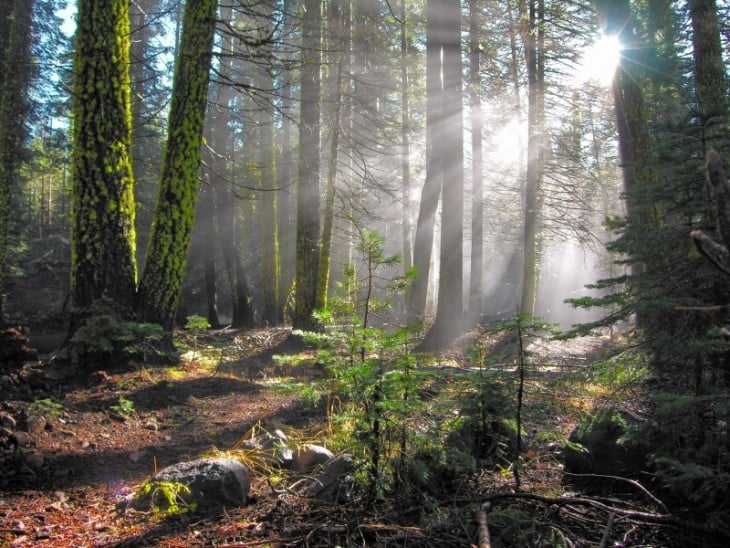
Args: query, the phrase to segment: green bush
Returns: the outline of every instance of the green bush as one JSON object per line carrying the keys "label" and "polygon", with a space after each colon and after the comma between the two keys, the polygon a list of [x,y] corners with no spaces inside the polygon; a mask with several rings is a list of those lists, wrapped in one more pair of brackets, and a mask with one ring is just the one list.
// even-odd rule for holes
{"label": "green bush", "polygon": [[102,314],[86,318],[74,333],[69,341],[68,350],[72,363],[91,370],[125,365],[131,360],[142,362],[166,363],[178,361],[172,347],[169,334],[159,325],[120,320],[112,314]]}

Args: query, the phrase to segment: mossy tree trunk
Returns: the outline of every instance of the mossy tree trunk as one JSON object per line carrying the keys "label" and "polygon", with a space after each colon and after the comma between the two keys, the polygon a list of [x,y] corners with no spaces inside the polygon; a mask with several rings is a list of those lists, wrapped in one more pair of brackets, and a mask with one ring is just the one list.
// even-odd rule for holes
{"label": "mossy tree trunk", "polygon": [[71,294],[73,307],[77,312],[103,298],[108,299],[121,315],[130,315],[134,301],[136,278],[133,177],[130,154],[131,128],[129,57],[129,0],[79,0],[73,81],[73,133],[71,248]]}
{"label": "mossy tree trunk", "polygon": [[[275,128],[273,108],[261,108],[259,128],[260,132],[259,161],[261,176],[260,182],[262,190],[260,211],[261,219],[261,273],[262,319],[267,325],[279,325],[283,318],[283,309],[280,298],[281,269],[278,208],[279,204],[279,194],[276,190],[277,172],[274,132]],[[273,9],[270,5],[262,10],[259,33],[266,35],[275,23]],[[275,89],[274,77],[270,70],[263,71],[259,68],[260,89]],[[268,43],[260,48],[261,54],[270,66],[274,65],[274,53]]]}
{"label": "mossy tree trunk", "polygon": [[5,262],[8,246],[8,233],[11,211],[11,199],[25,135],[25,121],[28,111],[26,98],[30,77],[30,32],[34,0],[13,0],[8,7],[0,12],[0,326],[3,325],[2,300],[5,282]]}
{"label": "mossy tree trunk", "polygon": [[198,171],[216,16],[217,3],[213,0],[188,0],[185,7],[183,27],[174,78],[172,98],[168,126],[168,139],[164,154],[157,201],[143,275],[140,284],[138,308],[142,319],[172,330],[187,259],[187,255],[194,218],[198,184]]}
{"label": "mossy tree trunk", "polygon": [[331,273],[335,204],[341,127],[342,97],[345,91],[343,87],[343,53],[339,50],[346,49],[346,18],[349,19],[347,8],[342,2],[331,2],[328,6],[328,18],[329,23],[327,41],[329,48],[327,90],[328,102],[331,106],[329,116],[330,137],[323,205],[322,230],[319,264],[318,284],[316,302],[316,308],[327,308]]}
{"label": "mossy tree trunk", "polygon": [[315,311],[320,245],[320,162],[319,158],[320,138],[320,97],[321,81],[320,76],[321,50],[322,0],[304,0],[304,10],[302,34],[301,105],[299,140],[299,170],[297,186],[297,239],[296,243],[295,308],[293,322],[294,328],[309,329],[315,326],[311,315]]}

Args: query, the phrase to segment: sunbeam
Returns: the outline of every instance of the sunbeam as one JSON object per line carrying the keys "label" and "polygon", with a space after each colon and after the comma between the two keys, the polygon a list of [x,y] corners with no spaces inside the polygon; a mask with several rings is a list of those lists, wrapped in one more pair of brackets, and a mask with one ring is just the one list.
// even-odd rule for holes
{"label": "sunbeam", "polygon": [[582,83],[591,82],[607,86],[612,82],[616,68],[618,64],[622,47],[616,35],[602,35],[592,44],[585,49],[581,58],[576,74],[576,79],[578,83]]}

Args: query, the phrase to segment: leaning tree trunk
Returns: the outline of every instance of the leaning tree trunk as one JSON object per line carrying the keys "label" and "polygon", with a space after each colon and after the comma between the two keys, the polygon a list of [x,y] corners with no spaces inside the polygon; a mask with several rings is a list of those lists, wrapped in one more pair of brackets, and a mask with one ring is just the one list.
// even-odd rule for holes
{"label": "leaning tree trunk", "polygon": [[198,184],[198,171],[215,24],[217,2],[213,0],[188,0],[185,7],[181,40],[176,66],[168,128],[168,139],[164,155],[157,202],[144,270],[139,291],[139,309],[141,318],[148,322],[157,323],[170,331],[173,326],[187,259],[187,255],[194,218]]}
{"label": "leaning tree trunk", "polygon": [[441,27],[436,3],[432,1],[428,3],[429,17],[428,15],[426,53],[427,59],[426,82],[427,96],[426,103],[426,144],[427,166],[426,176],[422,189],[418,216],[415,231],[413,251],[413,266],[417,275],[409,290],[408,301],[408,309],[411,320],[425,317],[432,258],[435,225],[442,182],[442,152],[438,140],[444,126],[443,115],[444,106],[441,85],[441,46],[439,34]]}

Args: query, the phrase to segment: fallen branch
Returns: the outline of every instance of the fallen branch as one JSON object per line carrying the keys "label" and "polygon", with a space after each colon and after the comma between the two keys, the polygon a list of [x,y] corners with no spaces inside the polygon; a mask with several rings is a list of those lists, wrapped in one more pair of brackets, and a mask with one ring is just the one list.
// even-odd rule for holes
{"label": "fallen branch", "polygon": [[669,513],[669,511],[665,504],[638,481],[628,478],[610,475],[592,474],[579,474],[567,472],[564,472],[565,475],[575,477],[584,477],[604,479],[608,479],[627,483],[635,487],[661,508],[664,512]]}
{"label": "fallen branch", "polygon": [[611,533],[614,524],[615,518],[615,513],[612,512],[609,516],[604,532],[603,536],[600,543],[599,548],[607,548]]}
{"label": "fallen branch", "polygon": [[517,499],[530,500],[547,504],[561,506],[587,506],[611,514],[647,523],[670,526],[689,530],[709,535],[718,535],[730,540],[730,531],[679,519],[671,514],[659,514],[615,507],[592,499],[581,497],[564,497],[558,498],[519,492],[521,493],[497,493],[486,497],[483,501],[482,506],[506,499]]}
{"label": "fallen branch", "polygon": [[491,544],[490,535],[487,522],[487,512],[492,506],[488,503],[480,506],[477,512],[476,520],[478,527],[478,548],[491,548]]}

